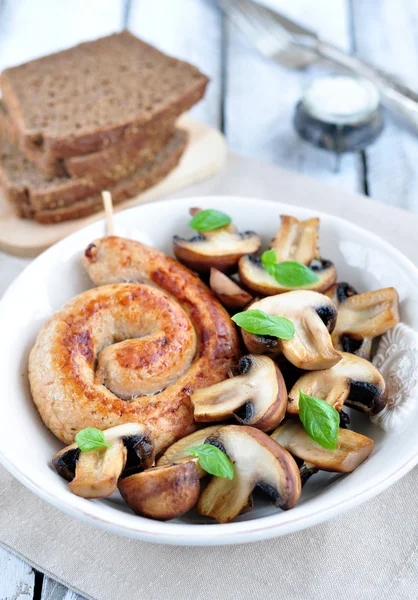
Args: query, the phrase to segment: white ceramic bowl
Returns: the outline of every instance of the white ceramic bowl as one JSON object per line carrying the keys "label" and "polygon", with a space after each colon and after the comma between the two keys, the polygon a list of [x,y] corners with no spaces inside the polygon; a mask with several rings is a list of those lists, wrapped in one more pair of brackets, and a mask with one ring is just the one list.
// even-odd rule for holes
{"label": "white ceramic bowl", "polygon": [[[58,476],[50,465],[51,457],[62,445],[43,425],[31,400],[28,384],[27,369],[28,354],[43,323],[62,304],[91,285],[80,264],[80,256],[90,241],[105,234],[103,222],[97,222],[61,241],[37,258],[12,284],[0,303],[0,379],[2,386],[0,397],[0,458],[2,463],[16,478],[41,497],[71,515],[121,535],[156,542],[180,545],[216,545],[256,541],[290,533],[327,520],[360,504],[382,491],[408,472],[418,461],[418,439],[415,422],[401,435],[387,435],[372,425],[365,416],[352,413],[353,429],[375,439],[375,450],[369,459],[352,474],[343,477],[332,474],[320,474],[312,478],[305,487],[299,504],[292,510],[285,512],[275,509],[271,504],[259,502],[256,509],[230,524],[207,524],[197,514],[187,515],[175,521],[163,523],[136,516],[116,496],[106,500],[90,501],[71,494],[65,481]],[[161,202],[140,206],[115,215],[115,227],[118,235],[136,239],[171,253],[171,239],[174,234],[191,235],[187,227],[189,207],[217,208],[227,212],[241,230],[252,229],[260,233],[266,243],[279,227],[279,214],[289,214],[301,218],[321,216],[321,255],[336,262],[340,280],[346,280],[361,291],[394,285],[400,294],[402,321],[418,330],[418,270],[401,253],[373,234],[338,218],[287,205],[255,199],[227,197],[205,197]]]}

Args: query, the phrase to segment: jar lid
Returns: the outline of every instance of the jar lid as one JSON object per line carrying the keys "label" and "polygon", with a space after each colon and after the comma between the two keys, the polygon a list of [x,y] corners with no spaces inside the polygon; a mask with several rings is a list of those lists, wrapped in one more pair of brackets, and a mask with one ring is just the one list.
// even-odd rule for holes
{"label": "jar lid", "polygon": [[370,118],[379,106],[380,101],[378,89],[366,79],[345,75],[337,75],[335,76],[320,76],[311,81],[304,91],[302,103],[306,111],[313,117],[323,122],[342,125],[359,123]]}

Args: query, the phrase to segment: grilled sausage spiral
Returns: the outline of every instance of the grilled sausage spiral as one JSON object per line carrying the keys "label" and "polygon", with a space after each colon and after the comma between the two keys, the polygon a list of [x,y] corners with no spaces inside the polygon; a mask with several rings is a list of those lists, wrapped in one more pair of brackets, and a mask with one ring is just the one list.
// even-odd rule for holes
{"label": "grilled sausage spiral", "polygon": [[55,435],[67,444],[72,443],[77,432],[86,427],[107,428],[127,422],[139,422],[148,424],[156,441],[157,452],[193,430],[194,424],[189,395],[193,390],[210,385],[225,378],[229,369],[237,360],[239,347],[236,331],[228,315],[203,283],[183,265],[161,252],[134,241],[115,237],[108,237],[96,241],[87,248],[83,258],[83,264],[94,283],[99,286],[77,296],[54,315],[42,328],[30,355],[29,372],[32,395],[43,420]]}

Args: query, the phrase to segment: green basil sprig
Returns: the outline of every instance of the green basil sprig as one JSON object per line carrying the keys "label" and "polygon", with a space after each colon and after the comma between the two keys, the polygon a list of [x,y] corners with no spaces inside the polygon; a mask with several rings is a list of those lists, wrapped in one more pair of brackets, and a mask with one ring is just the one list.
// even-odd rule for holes
{"label": "green basil sprig", "polygon": [[272,249],[271,249],[264,251],[261,257],[261,261],[264,268],[266,270],[269,272],[269,269],[273,267],[277,264],[277,254],[276,250]]}
{"label": "green basil sprig", "polygon": [[76,438],[76,442],[79,448],[83,452],[88,452],[104,447],[110,448],[112,446],[105,441],[105,440],[103,431],[95,428],[85,428],[77,433]]}
{"label": "green basil sprig", "polygon": [[321,446],[327,449],[334,450],[337,445],[339,431],[340,417],[338,411],[325,401],[308,395],[299,389],[299,417],[307,434],[317,443]]}
{"label": "green basil sprig", "polygon": [[218,477],[227,478],[232,481],[234,477],[234,468],[232,462],[225,453],[215,446],[210,444],[202,444],[190,448],[186,450],[190,455],[198,457],[200,465],[207,473]]}
{"label": "green basil sprig", "polygon": [[286,318],[279,316],[271,316],[261,310],[256,309],[254,310],[249,310],[235,314],[232,318],[234,322],[247,332],[258,335],[267,335],[286,340],[289,340],[293,338],[295,333],[295,328],[293,322]]}
{"label": "green basil sprig", "polygon": [[190,228],[198,231],[205,232],[210,231],[229,225],[232,221],[231,217],[224,213],[220,211],[213,209],[206,209],[208,210],[203,210],[194,215],[188,224]]}
{"label": "green basil sprig", "polygon": [[314,271],[302,263],[295,261],[286,261],[277,263],[277,253],[273,248],[264,252],[261,257],[261,261],[264,269],[281,285],[288,287],[299,287],[319,281],[319,278]]}

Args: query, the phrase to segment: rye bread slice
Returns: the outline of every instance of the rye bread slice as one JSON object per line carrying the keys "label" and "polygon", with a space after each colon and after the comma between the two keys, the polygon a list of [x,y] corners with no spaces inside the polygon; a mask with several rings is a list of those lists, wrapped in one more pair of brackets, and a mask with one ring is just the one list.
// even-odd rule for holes
{"label": "rye bread slice", "polygon": [[127,31],[81,44],[70,49],[5,70],[0,77],[0,85],[5,106],[18,132],[19,146],[27,155],[42,154],[45,166],[54,160],[97,151],[132,136],[141,135],[145,138],[166,119],[174,118],[188,109],[203,97],[208,80],[197,68],[187,63],[170,57],[138,39]]}
{"label": "rye bread slice", "polygon": [[[44,156],[30,151],[24,154],[45,176],[49,180],[55,177],[70,177],[87,178],[98,182],[104,187],[117,180],[128,175],[138,169],[141,165],[142,157],[146,160],[152,160],[155,155],[155,148],[159,137],[161,144],[157,151],[168,142],[170,136],[173,135],[176,118],[170,117],[162,121],[154,128],[149,130],[149,134],[145,139],[142,133],[107,147],[99,151],[58,160],[54,160],[50,165]],[[18,133],[3,104],[0,99],[0,136],[15,146],[18,146]],[[138,156],[138,152],[142,152],[142,156]]]}
{"label": "rye bread slice", "polygon": [[36,168],[18,149],[3,138],[0,138],[0,184],[7,198],[17,206],[24,205],[37,209],[47,206],[56,206],[57,202],[71,202],[78,198],[89,195],[90,189],[89,183],[82,180],[72,180],[68,178],[57,178],[49,179]]}
{"label": "rye bread slice", "polygon": [[[58,159],[58,160],[45,154],[40,153],[30,148],[25,152],[25,157],[30,160],[48,177],[56,177],[66,175],[65,167],[62,160]],[[2,101],[0,99],[0,137],[17,147],[20,148],[20,135],[14,123],[8,114]]]}
{"label": "rye bread slice", "polygon": [[0,137],[5,139],[12,144],[17,146],[18,142],[18,133],[12,121],[8,116],[3,104],[0,99]]}
{"label": "rye bread slice", "polygon": [[[126,144],[122,149],[108,148],[110,149],[89,155],[90,171],[85,177],[56,177],[50,178],[38,170],[15,146],[0,137],[0,181],[7,196],[11,201],[17,204],[25,203],[31,206],[34,211],[53,209],[70,205],[79,200],[96,193],[126,177],[154,159],[174,134],[174,129],[173,126],[145,143]],[[75,164],[75,172],[79,165]]]}
{"label": "rye bread slice", "polygon": [[[139,194],[149,188],[154,186],[167,176],[178,164],[186,146],[188,137],[187,132],[178,130],[168,143],[160,152],[154,160],[133,174],[119,182],[109,189],[112,195],[113,204],[116,205]],[[48,224],[85,217],[103,209],[102,196],[98,194],[76,202],[70,206],[50,210],[34,211],[23,206],[19,207],[21,216],[34,219],[40,223]]]}
{"label": "rye bread slice", "polygon": [[69,157],[63,160],[66,172],[70,177],[87,178],[95,180],[100,179],[104,188],[104,181],[108,181],[107,185],[126,177],[147,162],[152,161],[158,153],[174,134],[177,117],[171,117],[163,120],[154,130],[150,128],[148,136],[132,136],[127,139],[96,152]]}

